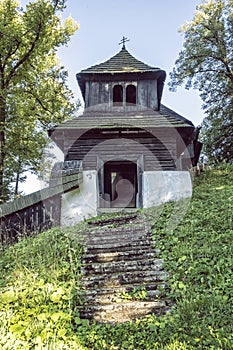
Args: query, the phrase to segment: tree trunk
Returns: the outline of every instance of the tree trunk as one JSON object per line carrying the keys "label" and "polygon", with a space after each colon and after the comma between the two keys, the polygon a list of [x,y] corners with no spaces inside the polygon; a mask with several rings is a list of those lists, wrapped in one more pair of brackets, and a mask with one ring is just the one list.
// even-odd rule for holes
{"label": "tree trunk", "polygon": [[4,201],[4,166],[6,153],[5,150],[5,132],[6,112],[6,101],[4,96],[4,92],[2,90],[2,93],[0,95],[0,203]]}
{"label": "tree trunk", "polygon": [[14,193],[15,197],[18,195],[19,191],[19,185],[20,175],[20,171],[17,171],[16,178],[15,189]]}

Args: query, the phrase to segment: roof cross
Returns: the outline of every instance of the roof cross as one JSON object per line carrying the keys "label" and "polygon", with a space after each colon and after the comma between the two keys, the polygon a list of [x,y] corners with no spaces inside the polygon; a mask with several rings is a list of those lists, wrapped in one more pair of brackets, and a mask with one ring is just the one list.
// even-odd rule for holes
{"label": "roof cross", "polygon": [[123,36],[122,40],[120,41],[119,45],[123,44],[122,48],[126,49],[125,48],[125,43],[131,40],[129,40],[129,39]]}

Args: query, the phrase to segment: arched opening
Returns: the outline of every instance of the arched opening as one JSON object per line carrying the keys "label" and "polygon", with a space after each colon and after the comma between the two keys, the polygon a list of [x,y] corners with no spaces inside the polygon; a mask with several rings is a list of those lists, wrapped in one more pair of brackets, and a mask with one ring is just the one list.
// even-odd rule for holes
{"label": "arched opening", "polygon": [[113,89],[113,104],[116,105],[122,105],[123,103],[123,89],[122,85],[115,85]]}
{"label": "arched opening", "polygon": [[131,84],[126,87],[126,103],[129,104],[136,104],[136,88],[135,86]]}

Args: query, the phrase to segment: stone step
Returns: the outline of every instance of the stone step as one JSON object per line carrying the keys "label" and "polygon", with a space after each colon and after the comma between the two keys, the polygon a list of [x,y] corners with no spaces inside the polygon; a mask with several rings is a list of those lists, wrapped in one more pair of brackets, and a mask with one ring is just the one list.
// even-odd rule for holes
{"label": "stone step", "polygon": [[127,246],[132,246],[145,245],[145,244],[149,246],[151,245],[149,239],[145,236],[141,236],[141,240],[136,240],[135,241],[133,237],[126,236],[128,237],[120,238],[110,237],[106,238],[104,237],[101,239],[91,240],[87,240],[84,244],[84,250],[91,249],[96,249],[106,247],[106,249],[111,248],[119,249],[118,248],[118,247]]}
{"label": "stone step", "polygon": [[89,228],[96,227],[119,227],[127,225],[131,225],[141,223],[148,223],[148,218],[142,215],[128,215],[130,216],[115,217],[115,218],[110,216],[110,217],[103,220],[86,221]]}
{"label": "stone step", "polygon": [[[163,268],[163,260],[159,256],[160,250],[156,248],[156,244],[152,237],[148,223],[144,215],[133,213],[133,214],[118,216],[115,219],[111,217],[97,220],[94,222],[89,222],[88,227],[83,238],[84,242],[82,287],[81,293],[85,295],[85,303],[80,312],[81,318],[94,319],[101,323],[109,322],[113,323],[120,322],[126,322],[146,315],[150,313],[163,314],[169,307],[167,301],[163,300],[161,290],[167,287],[168,274]],[[145,300],[136,300],[135,290],[146,290]]]}
{"label": "stone step", "polygon": [[156,281],[156,282],[144,284],[137,284],[139,283],[131,284],[124,284],[124,286],[118,285],[120,286],[110,287],[106,287],[98,289],[89,289],[81,290],[81,294],[85,293],[86,297],[93,297],[96,295],[100,296],[102,295],[117,294],[125,292],[131,292],[135,289],[142,289],[140,288],[146,289],[149,294],[153,296],[155,290],[157,292],[154,294],[158,294],[158,287],[159,285],[159,289],[163,289],[167,287],[167,282],[160,282]]}
{"label": "stone step", "polygon": [[[107,216],[107,219],[106,216],[107,215],[109,215],[109,217],[112,221],[113,216],[115,219],[122,218],[132,218],[137,217],[142,215],[139,213],[137,208],[122,208],[120,211],[119,208],[99,208],[97,212],[99,216],[100,220],[99,218],[100,221],[104,221],[108,220],[108,216]],[[100,215],[104,215],[104,218],[103,220],[102,218],[103,216]],[[97,221],[96,219],[95,221]]]}
{"label": "stone step", "polygon": [[105,232],[116,231],[118,230],[119,232],[122,231],[126,230],[127,231],[132,230],[147,229],[147,230],[150,228],[145,220],[138,220],[140,221],[131,222],[120,224],[116,224],[114,223],[106,225],[99,225],[93,226],[95,225],[89,226],[91,225],[86,225],[86,231],[90,232],[91,233],[96,232],[100,234],[101,234],[101,231]]}
{"label": "stone step", "polygon": [[146,260],[145,259],[117,261],[100,263],[92,263],[86,264],[83,268],[83,273],[86,274],[106,274],[118,272],[141,271],[150,270],[154,270],[156,269],[157,271],[162,270],[163,260],[164,259],[159,259],[154,257]]}
{"label": "stone step", "polygon": [[138,271],[122,273],[122,274],[118,273],[114,273],[111,275],[92,275],[84,276],[82,280],[82,285],[86,288],[101,288],[110,287],[121,286],[125,284],[141,284],[157,282],[165,281],[168,277],[168,273],[162,270],[163,271]]}
{"label": "stone step", "polygon": [[129,251],[128,250],[124,251],[109,252],[97,253],[92,254],[91,252],[86,252],[85,256],[83,258],[83,262],[84,264],[93,263],[98,263],[123,261],[127,260],[127,261],[131,260],[142,259],[158,258],[157,257],[160,252],[161,251],[158,249],[154,249],[150,247],[146,247],[145,249],[137,249]]}
{"label": "stone step", "polygon": [[82,295],[85,295],[85,300],[87,304],[108,304],[112,302],[126,301],[128,299],[133,300],[138,299],[134,296],[136,292],[142,290],[141,288],[144,287],[143,291],[146,291],[146,301],[154,301],[158,300],[161,294],[161,289],[163,289],[167,286],[163,283],[159,282],[149,288],[145,286],[134,284],[136,285],[130,285],[130,287],[106,288],[104,289],[83,291]]}
{"label": "stone step", "polygon": [[138,241],[131,240],[117,241],[110,242],[104,243],[106,242],[100,243],[102,242],[96,242],[96,244],[85,246],[84,247],[84,254],[85,256],[87,252],[92,254],[97,253],[111,252],[122,251],[133,251],[139,249],[148,249],[153,246],[149,239],[144,239],[146,240]]}
{"label": "stone step", "polygon": [[[152,292],[158,288],[158,286],[163,289],[167,286],[167,282],[162,281],[155,281],[155,282],[143,284],[137,283],[133,283],[115,286],[116,287],[105,287],[97,289],[85,289],[85,293],[87,296],[90,295],[97,295],[95,294],[101,295],[115,293],[119,293],[127,291],[128,292],[132,292],[134,288],[145,288],[149,294],[151,290]],[[83,295],[83,290],[82,293]]]}
{"label": "stone step", "polygon": [[86,229],[85,236],[94,237],[114,236],[114,235],[118,236],[125,235],[137,235],[144,234],[148,232],[148,234],[152,235],[150,231],[146,229],[145,225],[139,224],[135,224],[137,225],[126,225],[123,227],[116,227],[112,228],[110,227],[94,228],[90,230],[91,229]]}
{"label": "stone step", "polygon": [[86,231],[86,233],[84,236],[84,241],[87,240],[87,241],[92,240],[102,240],[103,238],[107,239],[112,238],[126,238],[128,237],[136,239],[141,239],[141,237],[145,237],[146,236],[151,238],[151,233],[146,231],[145,228],[139,226],[135,229],[126,229],[116,230],[118,229],[104,231],[101,233],[96,230],[97,231]]}
{"label": "stone step", "polygon": [[154,313],[158,315],[163,314],[165,310],[169,308],[165,301],[159,300],[157,301],[128,301],[117,303],[112,303],[104,305],[86,305],[84,309],[80,311],[80,315],[82,318],[93,319],[98,322],[105,323],[118,323],[125,322],[145,316],[148,314]]}
{"label": "stone step", "polygon": [[127,215],[113,215],[115,216],[110,215],[105,217],[106,218],[99,216],[100,217],[93,219],[95,220],[88,220],[87,223],[89,226],[90,227],[96,226],[100,227],[101,226],[105,226],[114,224],[115,225],[119,225],[119,226],[123,224],[133,223],[144,222],[148,222],[148,218],[144,215],[140,215],[135,213]]}
{"label": "stone step", "polygon": [[91,222],[87,222],[87,226],[88,230],[92,230],[95,229],[100,230],[101,228],[105,229],[107,228],[114,229],[116,228],[121,229],[121,227],[123,227],[127,228],[129,226],[133,227],[132,226],[136,227],[136,226],[141,224],[142,225],[147,226],[148,222],[147,218],[143,217],[138,217],[135,219],[128,217],[130,218],[125,218],[121,220],[116,220],[112,219],[108,220]]}

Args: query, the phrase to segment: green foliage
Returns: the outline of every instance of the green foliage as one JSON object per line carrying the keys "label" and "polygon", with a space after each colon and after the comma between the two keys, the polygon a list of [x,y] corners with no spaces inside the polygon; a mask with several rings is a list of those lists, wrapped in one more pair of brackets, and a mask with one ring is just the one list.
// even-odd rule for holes
{"label": "green foliage", "polygon": [[[233,348],[233,318],[232,253],[233,166],[223,166],[205,172],[195,180],[193,197],[185,216],[178,226],[167,225],[174,210],[174,203],[168,203],[161,207],[144,211],[151,221],[156,247],[160,248],[165,268],[169,273],[169,290],[165,292],[168,298],[173,299],[175,304],[170,313],[159,317],[152,314],[144,318],[124,324],[96,324],[79,318],[78,308],[84,300],[79,297],[80,270],[82,250],[81,240],[77,240],[85,229],[85,222],[70,230],[53,229],[34,238],[24,239],[17,244],[0,253],[0,296],[1,330],[0,343],[2,349],[39,349],[122,350],[126,349],[159,350],[229,350]],[[126,298],[134,298],[144,300],[143,287],[126,294]]]}
{"label": "green foliage", "polygon": [[232,54],[233,40],[233,4],[232,0],[205,0],[202,4],[198,5],[192,21],[185,24],[180,30],[184,35],[184,47],[175,63],[175,67],[172,72],[170,85],[173,89],[184,83],[186,88],[194,87],[199,90],[203,103],[203,107],[207,115],[202,125],[202,136],[204,144],[204,152],[208,157],[210,161],[216,163],[224,161],[231,163],[233,160],[233,155],[232,151],[233,145],[233,120],[232,116],[233,104],[233,58]]}
{"label": "green foliage", "polygon": [[118,293],[116,296],[116,299],[115,299],[117,302],[125,300],[138,300],[145,301],[149,299],[148,294],[146,288],[143,286],[134,287],[132,291],[123,291],[122,293]]}
{"label": "green foliage", "polygon": [[0,268],[1,272],[0,287],[0,316],[2,323],[0,327],[1,331],[1,349],[43,349],[50,345],[52,349],[75,348],[72,344],[74,343],[72,328],[72,321],[74,318],[78,319],[78,308],[83,302],[79,292],[81,271],[80,273],[82,246],[77,239],[73,230],[67,230],[64,232],[56,228],[43,233],[37,237],[23,239],[17,244],[0,253]]}
{"label": "green foliage", "polygon": [[[63,45],[66,45],[77,28],[76,22],[69,17],[63,24],[59,12],[65,9],[65,0],[54,1],[46,0],[37,0],[29,3],[25,10],[19,7],[18,0],[0,0],[0,84],[1,88],[0,101],[0,194],[2,200],[9,195],[12,182],[17,184],[22,178],[22,174],[26,171],[39,172],[44,148],[48,141],[47,130],[57,124],[70,117],[76,107],[74,102],[73,95],[67,85],[67,73],[61,65],[56,55],[56,50]],[[16,184],[16,192],[18,191]]]}

